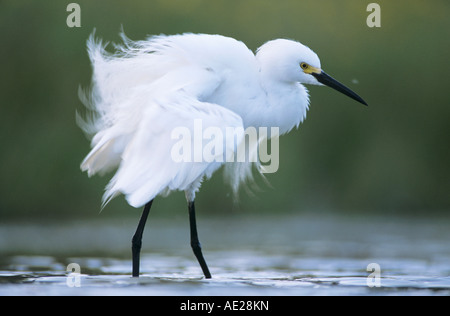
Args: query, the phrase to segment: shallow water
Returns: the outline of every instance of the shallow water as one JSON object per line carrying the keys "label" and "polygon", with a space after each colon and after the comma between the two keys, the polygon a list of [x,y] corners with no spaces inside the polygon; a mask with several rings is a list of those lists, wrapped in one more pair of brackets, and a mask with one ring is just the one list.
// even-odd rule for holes
{"label": "shallow water", "polygon": [[[187,219],[150,219],[144,235],[140,278],[131,278],[130,240],[136,225],[134,220],[109,220],[100,216],[99,220],[64,223],[9,223],[0,225],[0,295],[212,295],[450,295],[450,226],[448,221],[392,218],[348,218],[325,215],[320,216],[270,217],[239,217],[199,220],[198,226],[204,254],[213,276],[211,280],[205,280],[189,246],[189,235]],[[66,269],[69,263],[76,263],[80,268],[81,275],[69,275]],[[377,275],[366,269],[370,263],[376,263],[380,269]]]}

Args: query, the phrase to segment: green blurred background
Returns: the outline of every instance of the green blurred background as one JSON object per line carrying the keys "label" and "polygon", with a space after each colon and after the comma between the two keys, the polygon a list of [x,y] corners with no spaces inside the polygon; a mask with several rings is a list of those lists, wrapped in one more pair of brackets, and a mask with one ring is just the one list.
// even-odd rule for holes
{"label": "green blurred background", "polygon": [[[309,46],[320,56],[324,70],[353,89],[370,104],[367,108],[328,88],[310,87],[312,104],[307,120],[296,130],[280,139],[280,170],[267,176],[270,186],[258,179],[259,190],[252,195],[242,191],[239,204],[235,204],[220,172],[210,181],[204,184],[197,200],[197,207],[200,214],[250,214],[279,212],[289,213],[332,212],[348,214],[448,215],[450,208],[449,94],[450,2],[446,0],[420,1],[377,1],[381,7],[381,28],[369,28],[366,24],[368,1],[300,1],[234,0],[158,1],[73,1],[81,5],[81,28],[69,28],[66,24],[68,1],[25,1],[1,0],[0,5],[0,144],[0,219],[23,218],[47,218],[98,217],[103,189],[111,176],[89,178],[80,171],[79,164],[89,150],[89,142],[75,123],[75,112],[83,107],[77,97],[77,87],[90,85],[91,70],[86,51],[86,40],[95,27],[97,35],[107,41],[118,42],[121,25],[130,39],[142,39],[151,34],[171,34],[187,32],[215,33],[234,37],[245,42],[253,51],[266,41],[280,37],[296,39]],[[177,193],[158,201],[153,213],[167,216],[185,213],[184,194]],[[120,196],[108,205],[100,216],[138,216]]]}

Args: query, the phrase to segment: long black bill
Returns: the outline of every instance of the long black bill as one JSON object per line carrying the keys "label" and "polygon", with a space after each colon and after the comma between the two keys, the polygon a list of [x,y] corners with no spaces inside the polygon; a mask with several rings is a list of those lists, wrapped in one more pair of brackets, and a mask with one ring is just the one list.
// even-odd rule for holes
{"label": "long black bill", "polygon": [[368,104],[358,95],[350,89],[333,78],[323,71],[322,70],[320,74],[315,73],[311,73],[319,82],[340,92],[361,103],[367,106]]}

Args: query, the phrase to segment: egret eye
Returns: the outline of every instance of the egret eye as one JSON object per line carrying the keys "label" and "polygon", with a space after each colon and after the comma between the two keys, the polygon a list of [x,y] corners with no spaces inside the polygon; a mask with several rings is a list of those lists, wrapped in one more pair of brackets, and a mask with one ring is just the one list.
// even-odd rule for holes
{"label": "egret eye", "polygon": [[300,64],[300,65],[302,69],[306,70],[307,68],[308,70],[309,65],[303,62]]}

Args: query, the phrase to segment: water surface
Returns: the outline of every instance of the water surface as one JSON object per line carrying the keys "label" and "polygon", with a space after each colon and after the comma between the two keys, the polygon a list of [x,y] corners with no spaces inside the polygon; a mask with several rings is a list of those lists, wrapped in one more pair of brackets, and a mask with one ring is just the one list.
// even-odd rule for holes
{"label": "water surface", "polygon": [[[244,217],[198,219],[199,233],[205,256],[213,276],[211,280],[205,280],[189,246],[189,234],[187,218],[167,219],[150,219],[144,235],[141,269],[142,274],[139,279],[131,277],[131,259],[130,242],[136,223],[131,220],[107,219],[101,216],[96,220],[56,223],[9,223],[0,225],[0,295],[450,295],[450,226],[447,220],[435,220],[388,218],[353,218],[324,215],[320,216]],[[69,263],[76,263],[82,269],[79,278],[72,278],[66,270]],[[378,276],[366,269],[373,262],[381,268]],[[79,287],[71,287],[77,280]]]}

